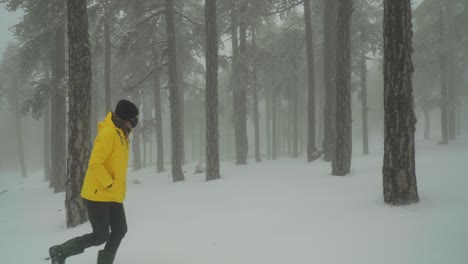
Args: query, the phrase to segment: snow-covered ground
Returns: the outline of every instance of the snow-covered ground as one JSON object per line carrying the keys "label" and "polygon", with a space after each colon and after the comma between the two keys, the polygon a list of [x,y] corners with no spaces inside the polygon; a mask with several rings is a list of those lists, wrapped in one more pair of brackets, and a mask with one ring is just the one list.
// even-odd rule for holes
{"label": "snow-covered ground", "polygon": [[[204,174],[193,175],[195,163],[186,166],[187,181],[173,184],[168,172],[155,175],[153,167],[129,175],[129,188],[125,204],[129,231],[116,258],[115,264],[133,263],[144,264],[283,264],[288,263],[353,264],[467,264],[468,259],[468,139],[461,139],[448,146],[440,146],[432,142],[417,142],[417,176],[421,203],[406,207],[391,207],[383,204],[382,198],[381,151],[368,156],[358,155],[353,156],[352,174],[345,177],[330,176],[330,164],[322,161],[306,164],[303,159],[284,159],[240,166],[229,163],[222,163],[222,180],[204,183]],[[22,181],[15,173],[0,172],[0,191],[9,190],[0,195],[0,263],[24,264],[43,263],[49,246],[90,231],[89,222],[72,230],[65,227],[64,194],[53,194],[40,171]],[[98,248],[91,248],[83,254],[69,259],[70,264],[95,263]],[[136,178],[142,184],[132,184]]]}

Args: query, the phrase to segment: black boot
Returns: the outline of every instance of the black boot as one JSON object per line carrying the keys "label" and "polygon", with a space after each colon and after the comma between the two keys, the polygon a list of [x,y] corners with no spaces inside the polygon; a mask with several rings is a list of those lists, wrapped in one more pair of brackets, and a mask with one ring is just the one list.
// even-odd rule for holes
{"label": "black boot", "polygon": [[84,252],[84,248],[78,243],[78,238],[73,238],[60,245],[56,245],[49,248],[49,252],[50,258],[52,264],[65,264],[65,259],[70,256],[76,255]]}
{"label": "black boot", "polygon": [[97,264],[112,264],[114,260],[115,256],[115,254],[109,251],[104,250],[100,250],[98,254]]}

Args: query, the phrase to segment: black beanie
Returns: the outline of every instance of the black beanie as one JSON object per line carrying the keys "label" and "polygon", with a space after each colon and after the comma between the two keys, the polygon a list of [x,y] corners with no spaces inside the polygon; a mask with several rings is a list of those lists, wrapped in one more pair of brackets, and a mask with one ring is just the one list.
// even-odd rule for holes
{"label": "black beanie", "polygon": [[116,114],[123,120],[129,120],[139,114],[139,110],[135,104],[127,100],[121,99],[117,104],[115,110],[115,114]]}

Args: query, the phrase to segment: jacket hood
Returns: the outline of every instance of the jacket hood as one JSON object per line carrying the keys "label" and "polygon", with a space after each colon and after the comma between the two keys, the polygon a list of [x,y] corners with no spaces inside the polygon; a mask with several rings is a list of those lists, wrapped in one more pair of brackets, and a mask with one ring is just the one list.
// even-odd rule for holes
{"label": "jacket hood", "polygon": [[106,116],[104,120],[100,122],[99,121],[98,128],[98,132],[99,132],[106,127],[118,128],[114,125],[114,124],[112,120],[112,112],[109,112]]}

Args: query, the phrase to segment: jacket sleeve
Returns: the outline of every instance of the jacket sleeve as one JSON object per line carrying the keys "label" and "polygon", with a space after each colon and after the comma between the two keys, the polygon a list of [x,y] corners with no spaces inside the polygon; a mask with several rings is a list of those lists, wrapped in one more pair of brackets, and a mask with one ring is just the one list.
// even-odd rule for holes
{"label": "jacket sleeve", "polygon": [[114,182],[113,178],[107,170],[104,165],[104,163],[108,158],[112,152],[113,146],[113,142],[115,135],[115,131],[109,127],[104,127],[98,134],[95,141],[91,155],[89,163],[88,168],[92,173],[93,177],[96,177],[96,179],[104,188],[110,186]]}

